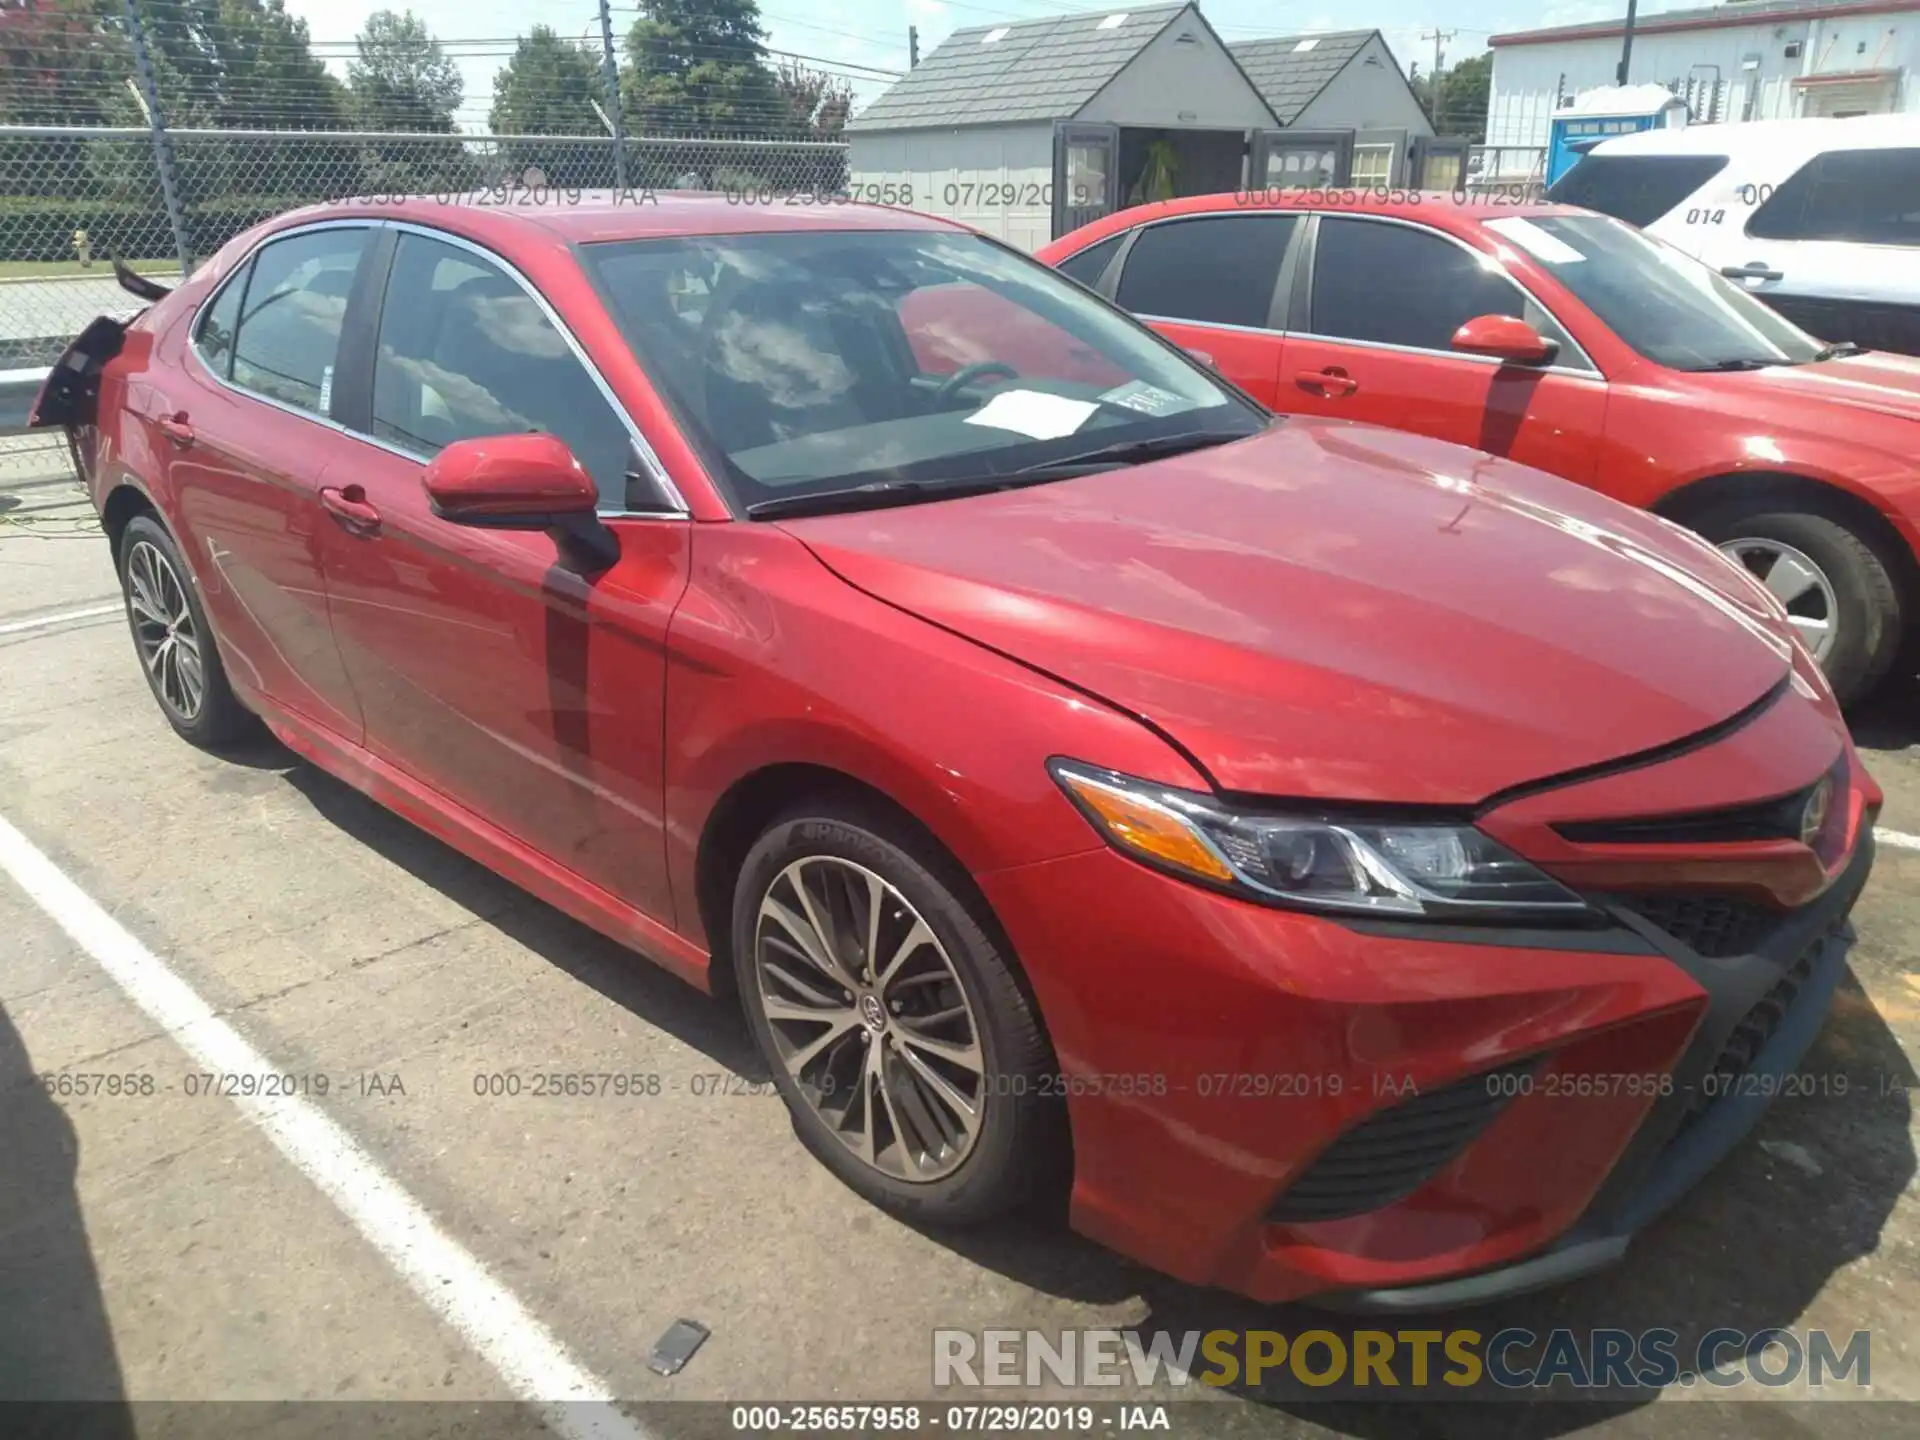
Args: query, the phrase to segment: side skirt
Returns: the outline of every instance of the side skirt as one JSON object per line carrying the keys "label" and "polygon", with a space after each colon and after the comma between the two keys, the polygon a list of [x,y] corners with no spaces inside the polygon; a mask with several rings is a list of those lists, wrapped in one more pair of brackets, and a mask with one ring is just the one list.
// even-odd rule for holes
{"label": "side skirt", "polygon": [[671,929],[609,893],[534,852],[496,826],[367,751],[251,692],[245,699],[282,743],[306,760],[480,864],[584,924],[631,949],[704,992],[711,993],[709,954]]}

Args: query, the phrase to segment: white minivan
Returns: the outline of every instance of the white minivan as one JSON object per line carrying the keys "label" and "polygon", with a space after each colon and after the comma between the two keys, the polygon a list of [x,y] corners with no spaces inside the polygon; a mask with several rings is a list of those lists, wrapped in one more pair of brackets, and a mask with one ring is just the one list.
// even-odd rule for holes
{"label": "white minivan", "polygon": [[1854,343],[1869,349],[1920,354],[1920,113],[1704,125],[1646,131],[1603,141],[1548,190],[1549,199],[1597,210],[1635,224],[1707,263],[1822,340]]}

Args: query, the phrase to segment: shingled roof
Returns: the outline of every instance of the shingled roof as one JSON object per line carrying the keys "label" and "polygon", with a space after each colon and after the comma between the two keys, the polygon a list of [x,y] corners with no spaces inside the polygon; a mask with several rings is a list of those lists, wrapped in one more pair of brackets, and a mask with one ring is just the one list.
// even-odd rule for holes
{"label": "shingled roof", "polygon": [[1177,17],[1191,7],[1179,4],[1106,12],[1091,11],[1005,25],[959,29],[846,125],[849,132],[1061,120],[1075,115]]}
{"label": "shingled roof", "polygon": [[1232,43],[1227,47],[1283,126],[1290,125],[1377,32],[1373,29],[1249,40]]}

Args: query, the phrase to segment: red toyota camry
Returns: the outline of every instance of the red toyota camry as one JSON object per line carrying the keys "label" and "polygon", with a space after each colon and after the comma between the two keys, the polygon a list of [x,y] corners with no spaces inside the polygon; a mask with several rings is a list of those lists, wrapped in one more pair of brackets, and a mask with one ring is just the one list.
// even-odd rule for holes
{"label": "red toyota camry", "polygon": [[1275,420],[1168,342],[1044,266],[944,221],[856,206],[759,208],[689,195],[561,207],[344,206],[293,213],[243,236],[128,325],[97,321],[42,393],[38,422],[66,426],[113,546],[138,659],[164,715],[188,741],[218,746],[258,718],[294,750],[561,908],[741,1007],[806,1147],[871,1201],[928,1221],[980,1221],[1060,1186],[1081,1231],[1174,1275],[1262,1296],[1408,1309],[1513,1292],[1603,1266],[1753,1125],[1769,1087],[1812,1043],[1840,971],[1879,803],[1819,670],[1769,593],[1689,532],[1532,469],[1429,438],[1317,420]]}
{"label": "red toyota camry", "polygon": [[1920,360],[1821,343],[1696,260],[1613,219],[1565,206],[1513,202],[1499,193],[1467,203],[1447,194],[1277,191],[1185,199],[1118,212],[1055,241],[1038,255],[1212,360],[1253,397],[1279,411],[1383,424],[1479,448],[1556,474],[1685,524],[1713,540],[1779,597],[1844,703],[1865,697],[1901,660],[1920,665],[1920,465]]}

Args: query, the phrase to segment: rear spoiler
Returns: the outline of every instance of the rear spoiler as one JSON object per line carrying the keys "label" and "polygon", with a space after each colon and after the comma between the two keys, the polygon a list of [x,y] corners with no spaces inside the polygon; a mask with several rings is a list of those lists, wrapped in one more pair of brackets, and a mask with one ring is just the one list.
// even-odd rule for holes
{"label": "rear spoiler", "polygon": [[133,271],[116,257],[113,261],[114,275],[121,288],[141,299],[154,303],[172,293],[170,287],[164,286]]}

